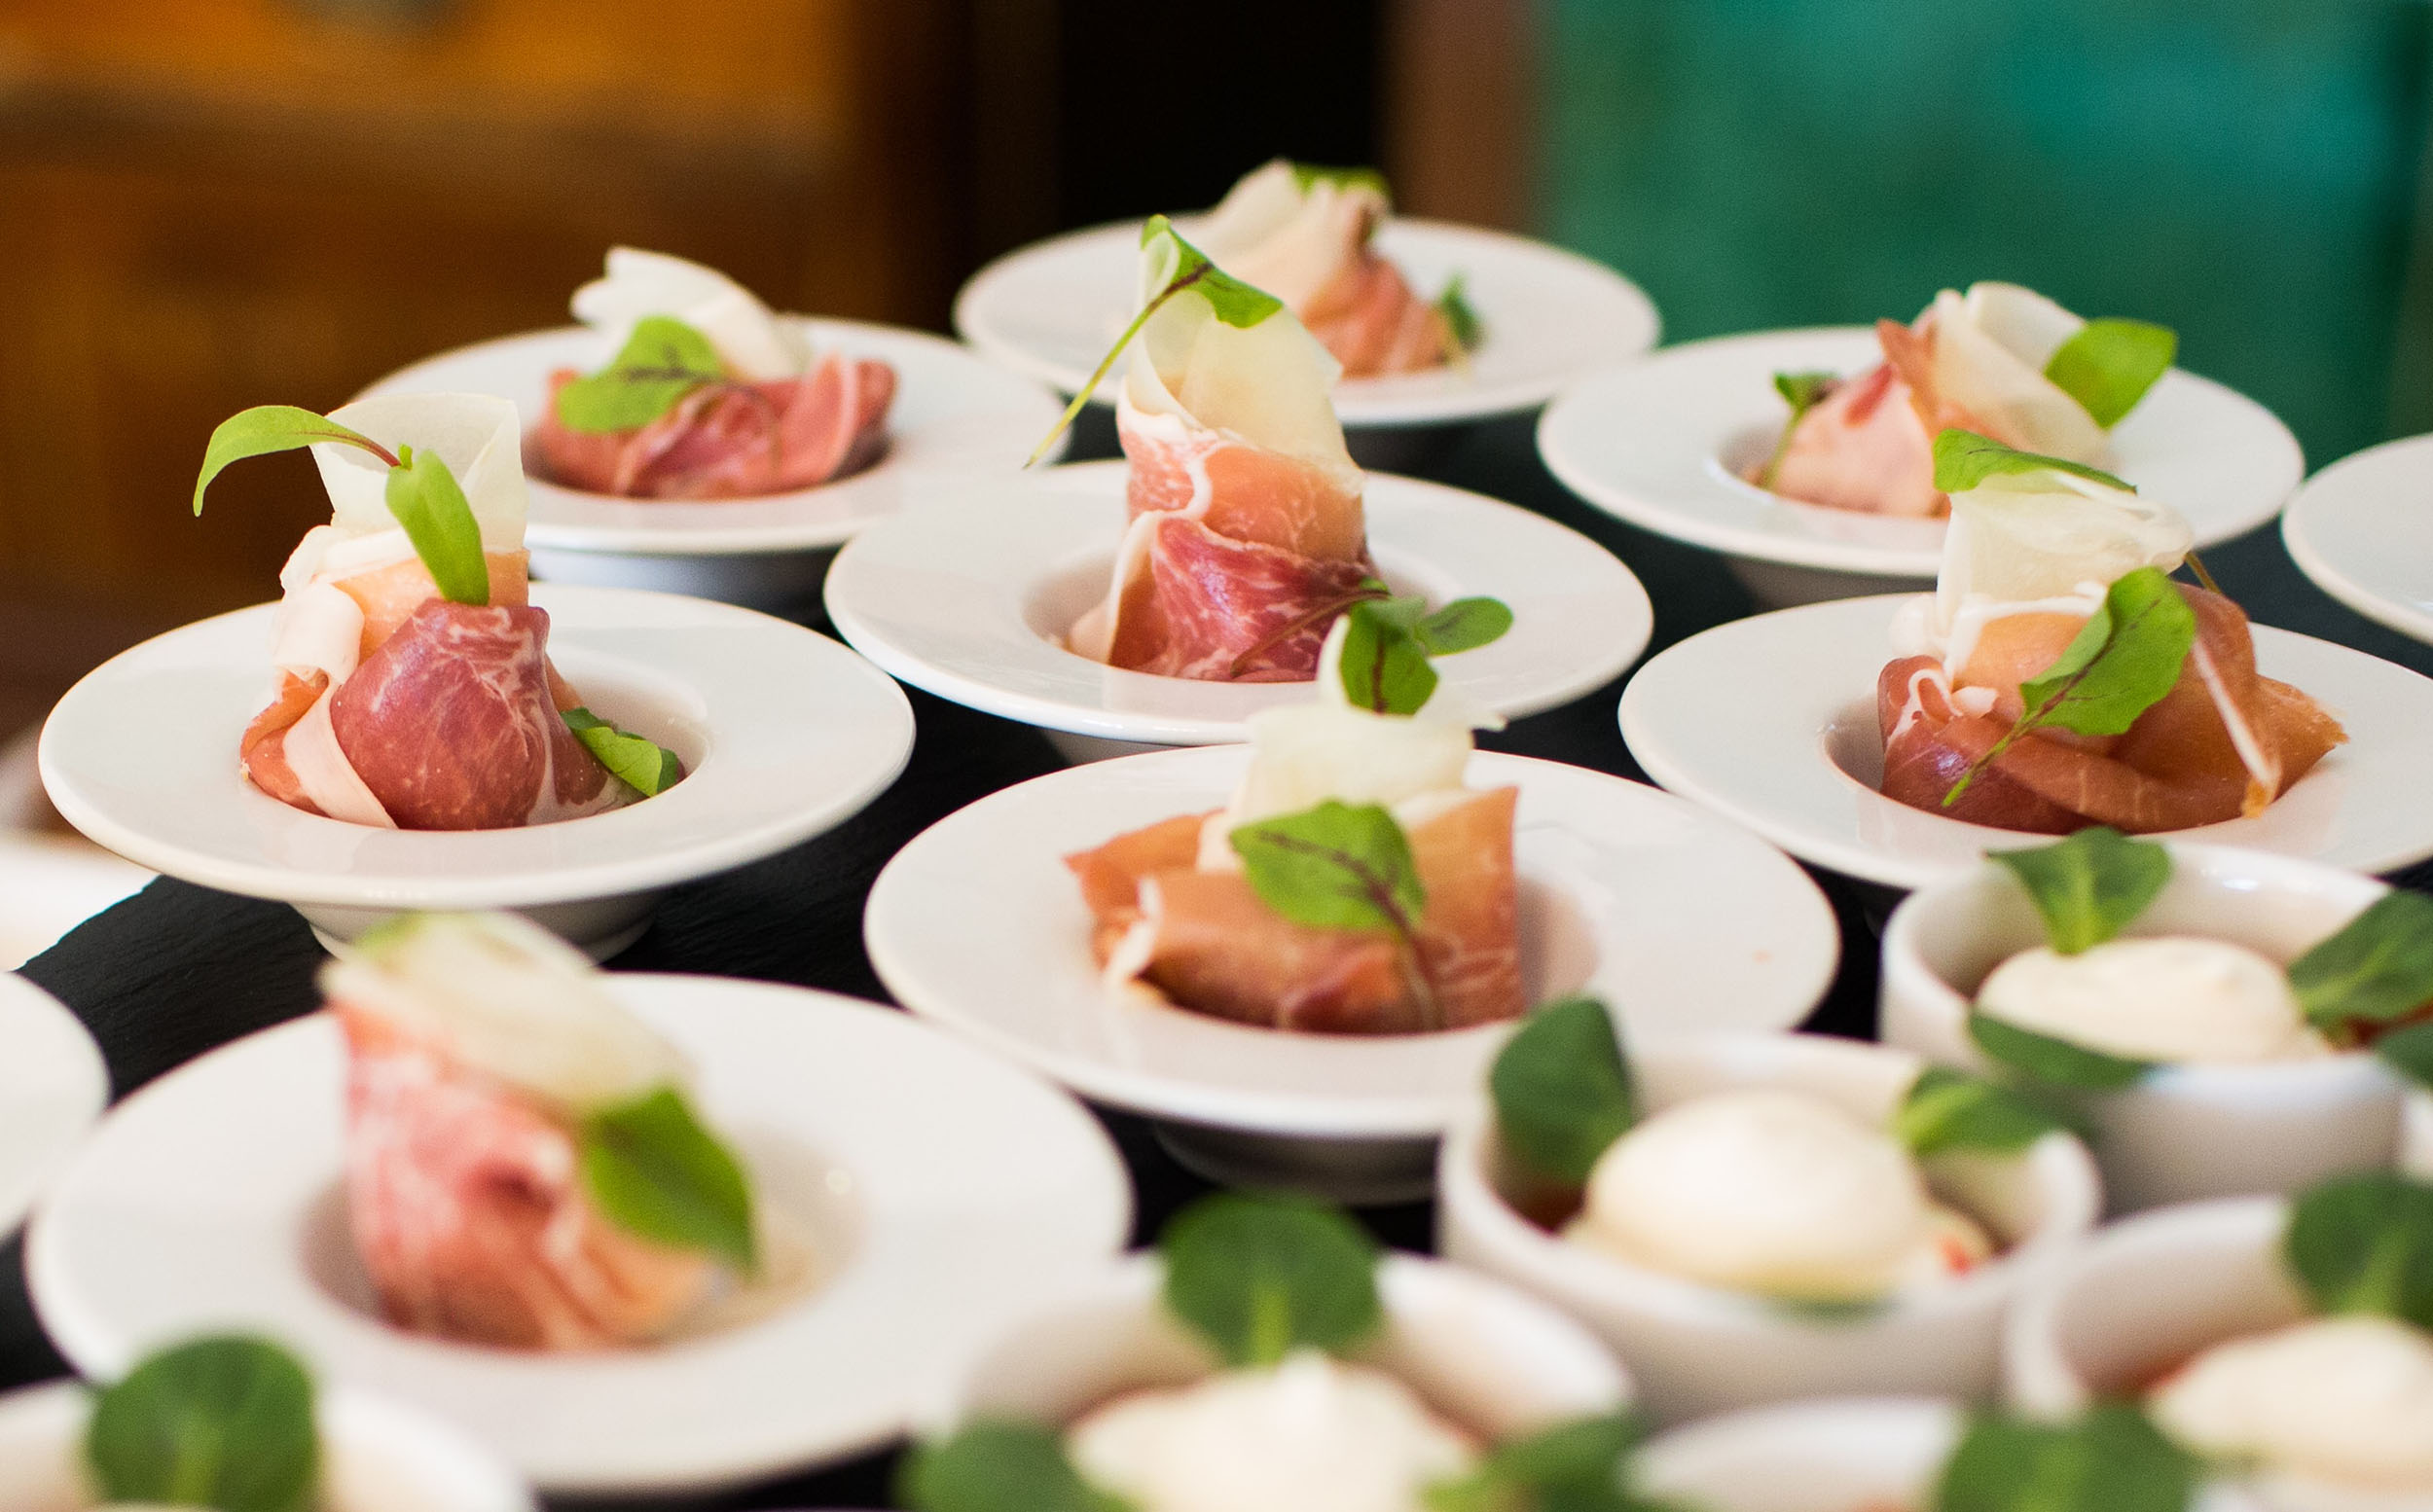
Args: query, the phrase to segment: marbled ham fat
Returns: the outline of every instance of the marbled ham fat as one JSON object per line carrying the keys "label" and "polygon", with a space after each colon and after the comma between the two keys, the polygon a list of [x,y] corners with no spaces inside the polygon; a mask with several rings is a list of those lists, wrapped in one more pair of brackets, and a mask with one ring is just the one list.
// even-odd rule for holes
{"label": "marbled ham fat", "polygon": [[556,417],[555,393],[579,375],[568,369],[552,375],[552,397],[530,438],[540,473],[566,486],[628,497],[707,500],[747,497],[815,486],[866,467],[883,453],[896,377],[889,364],[830,353],[800,378],[708,386],[689,395],[661,418],[631,431],[588,434],[567,428]]}

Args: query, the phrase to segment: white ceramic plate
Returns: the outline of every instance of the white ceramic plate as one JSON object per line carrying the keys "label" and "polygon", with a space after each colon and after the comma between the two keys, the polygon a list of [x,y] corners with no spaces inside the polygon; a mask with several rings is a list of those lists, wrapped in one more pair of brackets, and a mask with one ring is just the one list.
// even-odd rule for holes
{"label": "white ceramic plate", "polygon": [[913,740],[913,718],[900,688],[840,644],[784,621],[718,603],[643,592],[540,584],[532,599],[552,615],[551,658],[601,717],[657,739],[683,758],[690,775],[662,795],[602,815],[520,829],[446,833],[381,830],[306,813],[266,796],[241,777],[236,757],[239,734],[266,695],[272,604],[234,612],[164,634],[118,656],[80,681],[52,712],[39,749],[42,778],[60,813],[97,843],[138,864],[216,889],[292,902],[325,932],[348,938],[385,911],[518,907],[587,946],[638,932],[654,890],[759,859],[844,821],[886,788],[903,768]]}
{"label": "white ceramic plate", "polygon": [[[901,509],[928,478],[1015,470],[1054,424],[1062,406],[1039,384],[1008,373],[941,338],[899,328],[859,322],[787,317],[820,353],[835,349],[893,365],[899,380],[889,417],[890,449],[876,465],[827,485],[747,499],[700,502],[639,502],[561,486],[532,473],[527,541],[534,551],[691,556],[769,553],[837,546],[868,522]],[[553,370],[597,368],[611,355],[587,327],[564,327],[496,340],[435,356],[381,378],[359,395],[470,391],[509,398],[530,425],[541,415]]]}
{"label": "white ceramic plate", "polygon": [[[1686,343],[1584,379],[1547,408],[1538,427],[1539,449],[1548,468],[1570,490],[1609,513],[1652,531],[1741,558],[1871,577],[1932,579],[1938,571],[1944,528],[1941,522],[1895,519],[1792,501],[1742,481],[1737,469],[1766,456],[1788,413],[1771,382],[1777,372],[1821,370],[1854,375],[1881,361],[1871,328],[1842,327],[1749,334]],[[2303,454],[2287,427],[2265,407],[2218,383],[2174,368],[2114,431],[2115,472],[2187,516],[2200,547],[2237,536],[2271,520],[2303,477]]]}
{"label": "white ceramic plate", "polygon": [[2300,568],[2324,592],[2363,615],[2420,641],[2433,643],[2433,435],[2385,443],[2351,455],[2317,474],[2294,498],[2281,525],[2285,544]]}
{"label": "white ceramic plate", "polygon": [[[1590,259],[1534,240],[1477,227],[1394,217],[1379,232],[1375,246],[1399,266],[1421,297],[1434,299],[1457,272],[1485,328],[1485,339],[1465,369],[1448,367],[1418,374],[1344,380],[1335,391],[1334,408],[1347,430],[1447,424],[1534,409],[1584,372],[1644,353],[1656,340],[1660,323],[1652,302],[1634,283]],[[954,311],[957,331],[985,356],[1072,393],[1082,387],[1130,320],[1138,298],[1139,221],[1074,232],[1010,253],[978,271],[960,293]],[[1111,404],[1112,384],[1102,384],[1096,397]]]}
{"label": "white ceramic plate", "polygon": [[[1700,633],[1651,659],[1626,687],[1618,708],[1621,731],[1635,758],[1657,783],[1763,836],[1801,859],[1849,876],[1901,888],[1917,887],[1976,865],[1985,850],[2050,843],[2050,838],[1964,823],[1894,802],[1874,790],[1882,762],[1874,695],[1877,672],[1892,657],[1889,624],[1908,595],[1881,595],[1808,605],[1733,622]],[[2175,833],[2175,837],[2307,857],[2359,871],[2385,872],[2433,856],[2433,790],[2424,779],[2427,752],[2433,752],[2433,680],[2344,646],[2259,625],[2253,630],[2260,670],[2308,693],[2342,720],[2351,738],[2262,815]]]}
{"label": "white ceramic plate", "polygon": [[0,1242],[12,1235],[53,1174],[63,1166],[103,1110],[110,1090],[100,1050],[80,1021],[65,1007],[22,977],[0,971]]}
{"label": "white ceramic plate", "polygon": [[378,1319],[343,1226],[344,1048],[335,1021],[320,1014],[234,1042],[172,1072],[122,1103],[38,1212],[27,1244],[28,1280],[49,1336],[86,1373],[112,1376],[157,1345],[209,1327],[258,1327],[293,1347],[326,1378],[418,1404],[464,1425],[549,1494],[641,1494],[710,1488],[859,1453],[903,1432],[914,1411],[945,1389],[969,1351],[1117,1251],[1130,1226],[1130,1190],[1112,1144],[1087,1112],[1039,1080],[889,1009],[802,989],[698,977],[611,975],[611,989],[691,1059],[701,1108],[742,1147],[765,1203],[802,1233],[817,1275],[752,1319],[650,1348],[552,1355],[461,1346],[406,1334]]}
{"label": "white ceramic plate", "polygon": [[[864,939],[874,965],[896,1000],[1044,1072],[1093,1099],[1164,1119],[1314,1139],[1434,1138],[1473,1096],[1506,1026],[1423,1035],[1333,1036],[1263,1030],[1175,1008],[1111,1000],[1089,951],[1092,918],[1062,857],[1161,819],[1223,807],[1242,772],[1247,746],[1154,752],[1051,774],[985,798],[933,826],[901,850],[879,877],[865,913]],[[1515,846],[1522,886],[1523,964],[1533,995],[1592,990],[1616,1006],[1633,1033],[1788,1028],[1803,1018],[1830,983],[1839,953],[1835,920],[1814,883],[1784,856],[1745,832],[1642,784],[1564,764],[1480,752],[1468,769],[1471,787],[1520,786]]]}
{"label": "white ceramic plate", "polygon": [[[879,522],[841,552],[829,574],[825,600],[833,623],[855,649],[905,682],[990,714],[1105,739],[1158,744],[1198,744],[1241,740],[1252,712],[1312,698],[1307,683],[1225,684],[1110,669],[1051,641],[1105,594],[1126,519],[1124,462],[1058,467]],[[1653,620],[1646,593],[1625,565],[1588,538],[1524,509],[1440,485],[1371,473],[1365,490],[1370,545],[1380,570],[1399,588],[1441,601],[1473,594],[1499,597],[1514,610],[1514,626],[1500,641],[1439,661],[1439,674],[1476,703],[1511,718],[1559,705],[1607,684],[1646,647]]]}

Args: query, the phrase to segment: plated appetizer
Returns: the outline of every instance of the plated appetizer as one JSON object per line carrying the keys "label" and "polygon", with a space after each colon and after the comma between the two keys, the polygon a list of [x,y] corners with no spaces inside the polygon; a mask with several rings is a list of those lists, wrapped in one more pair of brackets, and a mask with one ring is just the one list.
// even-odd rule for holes
{"label": "plated appetizer", "polygon": [[2183,829],[2260,814],[2347,737],[2339,720],[2301,690],[2259,674],[2247,616],[2219,593],[2170,581],[2192,541],[2186,522],[2111,476],[2064,458],[2019,452],[1984,436],[1953,428],[1935,439],[1935,479],[1953,506],[1939,586],[1894,624],[1895,657],[1877,676],[1878,721],[1884,744],[1882,793],[1913,808],[1994,828],[2058,835],[2095,824],[2134,833]]}
{"label": "plated appetizer", "polygon": [[1392,207],[1386,181],[1375,170],[1323,168],[1277,158],[1240,179],[1196,230],[1207,254],[1235,277],[1275,294],[1339,363],[1342,377],[1355,378],[1420,371],[1463,360],[1485,335],[1456,274],[1434,302],[1421,298],[1400,269],[1371,244]]}
{"label": "plated appetizer", "polygon": [[1875,327],[1883,362],[1855,378],[1823,372],[1778,373],[1775,383],[1792,412],[1773,451],[1746,475],[1756,486],[1806,502],[1861,512],[1922,518],[1941,517],[1948,511],[1947,488],[1936,478],[1935,438],[1949,429],[1988,436],[2015,450],[2051,455],[2090,468],[2110,464],[2108,431],[2130,412],[2173,363],[2177,338],[2166,328],[2124,319],[2086,320],[2031,290],[2008,283],[1979,282],[1963,294],[1945,289],[1909,326],[1883,319]]}
{"label": "plated appetizer", "polygon": [[818,486],[867,467],[884,452],[897,375],[888,363],[834,351],[814,353],[800,329],[780,321],[757,298],[717,271],[674,256],[621,247],[607,253],[605,276],[576,291],[572,311],[615,355],[598,371],[558,370],[529,443],[538,473],[563,486],[634,499],[718,500],[754,497]]}
{"label": "plated appetizer", "polygon": [[1462,1028],[1516,1017],[1525,1009],[1512,827],[1519,788],[1469,789],[1462,781],[1472,749],[1471,717],[1440,690],[1427,651],[1474,644],[1509,620],[1492,600],[1464,600],[1426,616],[1417,600],[1361,601],[1336,623],[1325,641],[1317,702],[1265,709],[1250,719],[1252,760],[1224,810],[1177,816],[1066,858],[1097,921],[1092,944],[1110,989],[1261,1027],[1328,1033],[1392,1034]]}
{"label": "plated appetizer", "polygon": [[194,495],[198,515],[210,482],[233,460],[309,447],[333,504],[333,522],[309,530],[280,573],[284,593],[270,653],[276,688],[240,738],[243,774],[261,792],[308,812],[381,829],[497,830],[581,817],[635,802],[682,779],[674,754],[595,717],[548,660],[549,614],[529,603],[523,537],[526,495],[512,403],[467,394],[364,400],[325,417],[288,407],[261,407],[234,416],[214,431]]}
{"label": "plated appetizer", "polygon": [[[1628,1388],[1607,1357],[1567,1323],[1445,1266],[1380,1256],[1364,1232],[1337,1211],[1294,1199],[1217,1195],[1184,1210],[1163,1232],[1156,1267],[1129,1270],[1108,1297],[1066,1309],[984,1356],[950,1429],[922,1443],[903,1466],[898,1496],[919,1512],[1000,1512],[1011,1506],[1119,1505],[1144,1512],[1253,1507],[1281,1512],[1419,1512],[1422,1507],[1581,1504],[1559,1500],[1610,1489],[1635,1431],[1620,1410]],[[1033,1346],[1054,1322],[1061,1367],[1040,1368]]]}

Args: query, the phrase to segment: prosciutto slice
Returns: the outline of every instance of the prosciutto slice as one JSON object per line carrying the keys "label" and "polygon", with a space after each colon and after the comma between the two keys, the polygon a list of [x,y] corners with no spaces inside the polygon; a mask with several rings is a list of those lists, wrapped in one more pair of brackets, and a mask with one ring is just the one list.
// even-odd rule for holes
{"label": "prosciutto slice", "polygon": [[696,390],[656,420],[628,432],[587,433],[568,429],[558,419],[555,393],[579,375],[569,368],[552,375],[551,397],[530,441],[539,473],[565,486],[627,497],[683,500],[738,499],[816,486],[860,470],[883,456],[897,375],[884,362],[829,353],[800,378],[714,384]]}

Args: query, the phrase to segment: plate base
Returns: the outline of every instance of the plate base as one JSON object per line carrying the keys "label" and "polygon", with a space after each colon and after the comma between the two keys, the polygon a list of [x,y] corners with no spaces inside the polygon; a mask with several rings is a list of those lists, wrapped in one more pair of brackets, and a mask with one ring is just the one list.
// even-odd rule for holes
{"label": "plate base", "polygon": [[1368,1140],[1302,1138],[1259,1134],[1203,1125],[1161,1122],[1154,1127],[1157,1140],[1177,1161],[1195,1173],[1230,1187],[1301,1193],[1352,1206],[1377,1206],[1424,1201],[1434,1192],[1436,1138]]}
{"label": "plate base", "polygon": [[1734,578],[1750,593],[1761,609],[1787,608],[1819,601],[1898,593],[1932,592],[1936,579],[1835,571],[1752,558],[1728,557],[1725,561]]}
{"label": "plate base", "polygon": [[640,589],[715,600],[769,612],[807,611],[820,615],[820,596],[833,547],[804,551],[686,556],[557,550],[534,546],[530,551],[532,574],[536,580],[599,587]]}
{"label": "plate base", "polygon": [[[665,889],[511,910],[580,948],[594,959],[604,962],[634,944],[648,927]],[[400,911],[295,904],[320,943],[334,954],[369,930],[398,916]]]}

